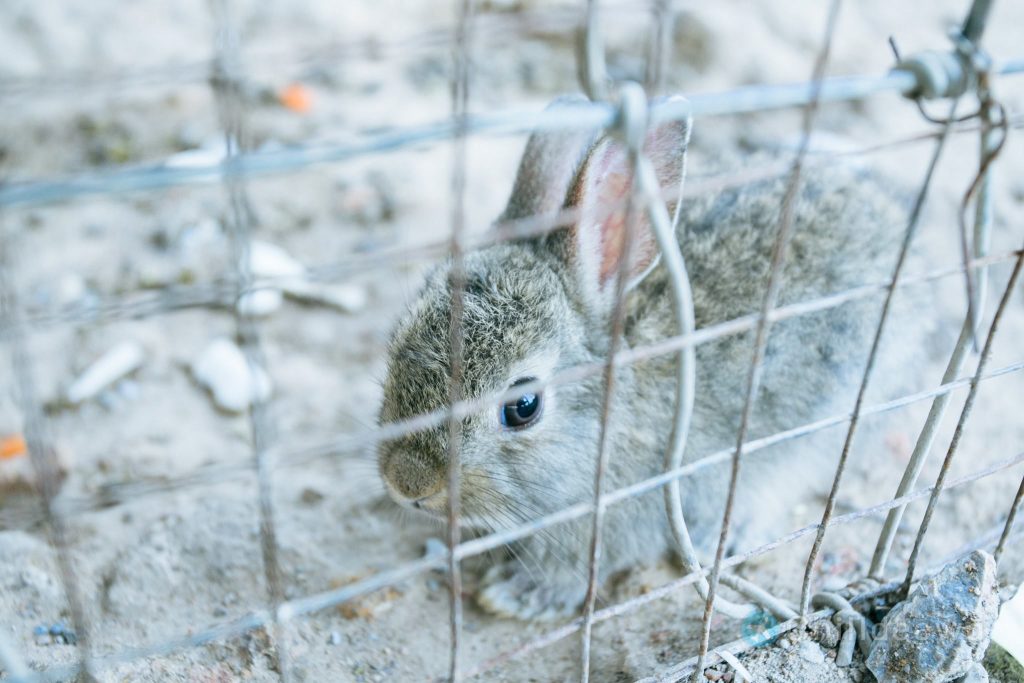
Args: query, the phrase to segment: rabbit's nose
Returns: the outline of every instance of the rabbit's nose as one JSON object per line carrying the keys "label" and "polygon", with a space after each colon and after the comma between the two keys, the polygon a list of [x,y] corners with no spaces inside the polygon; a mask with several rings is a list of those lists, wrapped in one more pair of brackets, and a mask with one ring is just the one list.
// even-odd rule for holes
{"label": "rabbit's nose", "polygon": [[411,501],[412,506],[418,509],[425,510],[432,510],[436,508],[438,503],[443,497],[443,492],[437,492],[430,495],[424,496]]}

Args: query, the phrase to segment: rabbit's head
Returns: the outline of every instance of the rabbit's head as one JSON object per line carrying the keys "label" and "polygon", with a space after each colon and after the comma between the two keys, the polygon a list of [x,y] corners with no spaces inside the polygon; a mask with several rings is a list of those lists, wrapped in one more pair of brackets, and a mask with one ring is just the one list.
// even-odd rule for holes
{"label": "rabbit's head", "polygon": [[[642,207],[634,213],[632,248],[623,254],[631,173],[628,153],[622,144],[608,135],[593,143],[591,135],[534,135],[527,148],[504,219],[556,214],[559,208],[574,209],[578,219],[542,237],[501,244],[467,254],[463,260],[464,286],[462,318],[462,395],[466,400],[496,394],[537,379],[543,382],[573,366],[605,360],[618,271],[621,263],[632,287],[655,265],[658,250]],[[463,418],[459,445],[462,512],[469,523],[491,528],[508,526],[583,498],[592,490],[603,390],[601,372],[587,378],[525,391],[506,402],[489,406]],[[388,367],[379,422],[386,424],[444,408],[450,400],[451,263],[434,268],[408,313],[395,329],[388,352]],[[443,516],[447,508],[448,423],[442,424],[383,442],[378,449],[378,467],[390,496],[401,504]],[[679,182],[689,125],[671,122],[650,131],[644,147],[664,188],[672,195]]]}

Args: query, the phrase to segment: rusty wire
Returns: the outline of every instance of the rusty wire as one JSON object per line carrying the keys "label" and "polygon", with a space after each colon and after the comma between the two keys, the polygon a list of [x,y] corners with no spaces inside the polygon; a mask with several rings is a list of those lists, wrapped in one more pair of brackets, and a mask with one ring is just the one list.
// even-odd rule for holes
{"label": "rusty wire", "polygon": [[916,234],[921,214],[932,180],[951,128],[958,100],[954,99],[950,107],[950,115],[937,142],[909,218],[891,280],[891,284],[888,288],[856,398],[852,415],[825,507],[820,525],[806,563],[801,587],[800,610],[804,625],[811,606],[811,585],[814,564],[823,543],[828,526],[828,521],[833,513],[855,433],[861,417],[862,409],[895,293],[902,274],[913,239]]}
{"label": "rusty wire", "polygon": [[[31,309],[26,316],[26,323],[34,330],[62,324],[100,324],[123,319],[140,319],[163,313],[206,307],[230,307],[238,286],[230,277],[218,281],[191,285],[171,285],[156,291],[103,297],[87,306],[72,306],[57,310]],[[450,239],[438,240],[405,246],[377,249],[347,260],[321,264],[310,268],[309,277],[315,281],[333,281],[367,270],[415,259],[442,257],[450,247]],[[491,230],[466,235],[463,242],[466,249],[482,248],[500,242],[539,236],[575,221],[577,213],[576,209],[566,208],[551,216],[533,216],[501,221],[493,225]],[[788,167],[783,163],[766,163],[747,169],[693,179],[688,182],[687,196],[721,191],[779,175]],[[849,151],[815,152],[814,158],[807,160],[807,167],[823,165],[835,159],[870,154],[938,138],[939,132],[926,132]],[[280,278],[262,278],[252,285],[252,291],[279,285]],[[956,127],[950,134],[974,132],[979,126],[970,125]],[[1024,116],[1011,117],[1010,128],[1024,127]],[[664,201],[676,201],[675,192],[663,193]],[[5,335],[4,327],[0,324],[0,340]]]}
{"label": "rusty wire", "polygon": [[56,510],[55,498],[60,488],[60,467],[50,428],[40,410],[36,395],[35,382],[23,314],[11,269],[12,258],[15,242],[4,221],[0,220],[0,318],[11,333],[8,340],[11,351],[11,374],[14,379],[16,401],[24,422],[23,427],[32,471],[36,479],[36,486],[41,513],[50,545],[54,550],[60,577],[69,608],[71,622],[77,635],[78,669],[87,683],[93,681],[94,664],[89,645],[89,626],[86,620],[82,597],[69,546],[69,532],[67,520]]}
{"label": "rusty wire", "polygon": [[1023,477],[1015,497],[993,553],[994,560],[998,563],[1005,549],[1007,543],[1012,534],[1016,518],[1021,506],[1024,501],[1024,479]]}
{"label": "rusty wire", "polygon": [[[1024,252],[1022,252],[1015,264],[1001,299],[994,314],[981,354],[975,374],[970,383],[970,388],[945,457],[937,477],[915,540],[912,552],[908,561],[906,576],[900,593],[904,596],[908,595],[913,581],[916,566],[937,502],[944,488],[945,481],[959,446],[966,422],[970,415],[981,383],[980,377],[983,375],[991,356],[991,352],[998,328],[1008,304],[1012,297],[1024,263]],[[1012,521],[1018,503],[1015,499],[1008,521]],[[1007,536],[1011,526],[1007,524]]]}
{"label": "rusty wire", "polygon": [[[997,147],[992,140],[993,128],[984,114],[979,127],[982,158],[977,175],[966,194],[959,215],[962,236],[966,234],[965,208],[973,192],[977,189],[972,250],[974,259],[984,256],[988,251],[991,239],[992,213],[991,178],[990,165],[1005,141],[1008,130],[1005,112],[1002,119],[1002,138]],[[952,352],[942,379],[944,384],[958,375],[967,357],[969,349],[978,336],[978,316],[985,306],[987,287],[987,267],[977,267],[972,279],[976,284],[960,334]],[[896,493],[898,497],[914,487],[927,458],[949,400],[949,394],[935,398],[920,433]],[[896,508],[889,513],[876,545],[868,575],[875,578],[882,577],[900,523],[903,517],[904,508]],[[966,249],[966,239],[962,239],[962,244]]]}
{"label": "rusty wire", "polygon": [[[609,424],[614,397],[618,352],[622,344],[625,328],[625,294],[629,276],[630,254],[635,245],[637,225],[644,208],[641,199],[641,184],[635,180],[636,171],[643,156],[643,143],[647,127],[647,101],[642,89],[637,84],[627,83],[621,86],[618,95],[621,109],[620,128],[617,132],[623,139],[633,180],[629,189],[620,259],[617,265],[614,286],[614,303],[609,326],[608,351],[603,371],[603,393],[594,484],[593,517],[588,564],[588,582],[584,601],[581,634],[581,683],[589,683],[590,668],[591,632],[596,600],[602,548],[602,534],[605,506],[603,487],[605,473],[610,455],[609,440]],[[588,4],[588,19],[584,39],[587,56],[593,51],[590,33],[595,32],[596,16],[596,2],[592,0]],[[598,78],[589,86],[596,89]],[[594,78],[594,72],[588,69],[587,75]]]}
{"label": "rusty wire", "polygon": [[[278,609],[278,618],[287,621],[344,603],[433,569],[443,569],[446,565],[444,556],[429,555],[423,558],[376,574],[340,588],[287,601]],[[259,610],[234,620],[147,646],[129,648],[114,654],[95,657],[98,664],[107,667],[120,663],[167,655],[180,650],[234,637],[261,627],[273,618],[266,610]],[[582,624],[582,618],[577,619],[484,662],[466,672],[466,678],[472,678],[507,662],[548,646],[578,631]],[[596,610],[593,623],[599,623],[631,612],[645,605],[673,594],[695,582],[698,576],[691,574],[623,602]],[[833,517],[831,525],[848,524],[928,496],[935,488],[927,486],[901,498],[884,502],[869,508]],[[814,532],[818,524],[811,524],[760,546],[727,558],[723,564],[731,567],[789,544]],[[984,469],[952,480],[945,485],[946,490],[953,490],[1024,463],[1024,452],[997,462]],[[461,543],[457,554],[462,557],[484,551],[475,540]],[[71,667],[54,667],[45,671],[49,678],[68,677],[78,669]],[[900,582],[893,582],[868,594],[879,595],[899,588]]]}
{"label": "rusty wire", "polygon": [[[449,362],[450,368],[449,403],[455,406],[462,398],[463,368],[463,316],[465,285],[463,234],[465,230],[466,158],[466,121],[469,95],[470,37],[472,14],[472,0],[457,0],[458,14],[453,42],[453,75],[451,83],[451,108],[455,134],[453,138],[451,185],[451,227],[449,284],[451,301],[449,334],[450,342]],[[448,459],[447,522],[450,651],[449,676],[450,683],[458,683],[461,677],[460,660],[463,615],[461,562],[455,551],[461,540],[460,518],[461,508],[460,456],[462,441],[462,419],[452,411],[447,421],[447,455]]]}
{"label": "rusty wire", "polygon": [[[73,515],[187,487],[227,482],[245,475],[251,470],[247,464],[220,463],[199,468],[192,473],[168,480],[110,486],[92,497],[68,498],[54,502],[63,515]],[[401,421],[289,450],[274,449],[273,468],[297,467],[328,457],[372,447],[383,440],[395,438],[443,424],[449,414],[447,409],[440,409]],[[756,313],[702,328],[689,334],[673,336],[654,344],[620,351],[618,362],[622,365],[640,362],[752,329],[756,322]],[[603,364],[593,363],[569,368],[544,381],[537,381],[475,399],[461,401],[454,406],[454,413],[464,416],[496,402],[500,403],[517,397],[521,391],[531,391],[578,381],[599,372]],[[770,315],[773,322],[828,309],[884,291],[888,284],[866,285],[824,297],[779,307]],[[953,378],[936,388],[865,408],[867,414],[889,410],[921,400],[944,395],[967,383],[967,379]],[[768,437],[748,442],[745,452],[760,443],[775,443],[840,424],[850,419],[850,413],[836,415]],[[931,282],[961,273],[961,267],[949,267],[918,276],[902,278],[900,287]],[[1020,252],[1013,252],[972,260],[971,266],[990,266],[1015,260]],[[23,511],[3,517],[10,523],[29,526],[42,520],[35,515]],[[667,474],[668,478],[679,476],[691,466],[720,461],[724,452],[718,452]],[[986,375],[986,379],[1022,369],[1018,362]]]}
{"label": "rusty wire", "polygon": [[823,42],[814,65],[811,82],[809,102],[804,109],[800,144],[791,169],[787,187],[781,203],[780,215],[762,302],[755,331],[754,347],[737,437],[736,447],[732,457],[727,496],[713,568],[709,580],[710,588],[703,614],[701,640],[692,679],[696,683],[703,677],[704,661],[710,644],[711,626],[715,597],[731,523],[731,517],[735,501],[744,443],[760,384],[761,367],[767,348],[767,338],[770,325],[770,312],[775,308],[783,277],[783,270],[793,219],[793,206],[799,192],[804,160],[807,155],[820,101],[820,93],[830,53],[841,4],[840,0],[832,0],[829,5]]}

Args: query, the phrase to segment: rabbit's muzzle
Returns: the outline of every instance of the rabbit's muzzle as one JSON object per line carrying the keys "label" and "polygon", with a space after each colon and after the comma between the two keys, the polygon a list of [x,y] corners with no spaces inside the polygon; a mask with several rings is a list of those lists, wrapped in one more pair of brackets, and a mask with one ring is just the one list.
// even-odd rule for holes
{"label": "rabbit's muzzle", "polygon": [[431,463],[427,459],[398,452],[391,452],[382,457],[380,463],[381,474],[387,490],[391,498],[401,505],[433,513],[442,513],[446,510],[447,498],[445,493],[446,483],[443,472],[440,471],[436,463]]}

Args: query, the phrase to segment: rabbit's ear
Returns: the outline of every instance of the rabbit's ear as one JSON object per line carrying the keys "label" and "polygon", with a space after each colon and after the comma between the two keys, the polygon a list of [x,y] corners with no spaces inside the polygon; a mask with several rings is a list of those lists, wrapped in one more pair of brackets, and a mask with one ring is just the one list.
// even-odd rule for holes
{"label": "rabbit's ear", "polygon": [[[634,226],[627,226],[627,205],[632,187],[633,177],[627,149],[621,142],[606,136],[593,147],[578,174],[565,202],[566,207],[575,207],[579,212],[578,222],[570,228],[571,239],[567,243],[570,265],[576,272],[582,296],[595,313],[606,314],[611,308],[616,279],[622,260],[626,258],[627,289],[637,285],[658,261],[659,249],[651,228],[646,206],[634,207]],[[652,162],[663,196],[672,196],[671,207],[684,169],[685,150],[689,139],[689,121],[664,123],[649,131],[644,144],[644,154]],[[625,254],[626,229],[632,229],[631,249]]]}
{"label": "rabbit's ear", "polygon": [[[498,221],[503,221],[554,216],[562,209],[566,194],[586,153],[599,133],[599,129],[576,129],[536,132],[530,137],[518,168],[516,180],[506,208]],[[566,110],[588,104],[588,100],[581,95],[565,95],[557,98],[546,107],[546,111]]]}

